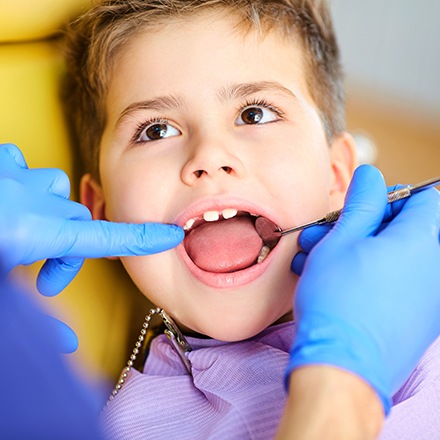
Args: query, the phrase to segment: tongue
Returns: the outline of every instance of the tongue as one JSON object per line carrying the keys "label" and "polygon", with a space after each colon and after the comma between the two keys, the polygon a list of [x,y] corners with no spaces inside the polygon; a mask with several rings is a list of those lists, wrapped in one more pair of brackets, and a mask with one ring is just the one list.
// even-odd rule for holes
{"label": "tongue", "polygon": [[206,223],[190,231],[185,240],[185,247],[188,254],[194,263],[200,268],[205,271],[220,273],[232,272],[247,268],[256,262],[259,253],[263,245],[262,241],[255,229],[253,219],[247,217],[235,217],[229,220]]}

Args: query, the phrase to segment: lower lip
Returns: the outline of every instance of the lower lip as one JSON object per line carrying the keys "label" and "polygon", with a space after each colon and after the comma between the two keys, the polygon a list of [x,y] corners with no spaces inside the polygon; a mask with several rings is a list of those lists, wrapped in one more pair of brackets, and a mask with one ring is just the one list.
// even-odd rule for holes
{"label": "lower lip", "polygon": [[222,289],[234,288],[246,285],[251,283],[263,275],[269,266],[276,253],[276,248],[273,249],[263,262],[255,264],[249,268],[231,273],[215,273],[204,271],[194,264],[188,255],[182,243],[177,248],[177,250],[179,255],[194,277],[207,286]]}

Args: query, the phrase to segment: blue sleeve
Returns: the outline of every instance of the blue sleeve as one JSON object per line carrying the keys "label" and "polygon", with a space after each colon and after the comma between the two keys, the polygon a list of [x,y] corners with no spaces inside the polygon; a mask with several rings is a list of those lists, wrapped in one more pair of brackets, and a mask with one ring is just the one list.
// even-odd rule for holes
{"label": "blue sleeve", "polygon": [[0,279],[0,375],[2,382],[0,397],[0,438],[9,439],[102,439],[98,426],[98,398],[77,379],[69,369],[59,351],[59,344],[53,322],[33,302],[28,294],[24,292],[16,285]]}

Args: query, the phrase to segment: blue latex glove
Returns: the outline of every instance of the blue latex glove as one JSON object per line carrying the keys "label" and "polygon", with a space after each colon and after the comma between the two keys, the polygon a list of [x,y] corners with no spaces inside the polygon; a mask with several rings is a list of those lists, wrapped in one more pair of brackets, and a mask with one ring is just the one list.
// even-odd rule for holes
{"label": "blue latex glove", "polygon": [[[0,275],[7,273],[17,265],[28,265],[40,260],[46,260],[37,277],[37,288],[43,294],[50,296],[57,294],[69,284],[79,271],[85,258],[93,258],[111,256],[129,256],[153,254],[175,247],[182,241],[184,234],[180,227],[155,223],[143,224],[126,224],[92,220],[90,212],[85,206],[70,200],[70,183],[66,173],[57,169],[29,169],[21,152],[14,144],[0,145]],[[70,328],[58,321],[58,329],[64,336],[66,352],[75,351],[77,344],[76,336]]]}
{"label": "blue latex glove", "polygon": [[287,372],[304,365],[321,364],[333,365],[357,374],[375,389],[382,401],[387,414],[390,408],[391,397],[402,385],[428,347],[440,335],[440,246],[439,241],[440,219],[440,195],[436,189],[426,190],[394,206],[387,205],[387,190],[380,172],[372,166],[362,166],[356,171],[348,193],[341,217],[332,229],[327,226],[312,228],[301,233],[299,242],[306,252],[294,259],[292,267],[297,272],[303,271],[296,290],[294,309],[298,327]]}
{"label": "blue latex glove", "polygon": [[0,377],[2,377],[2,390],[0,394],[0,438],[5,439],[47,439],[96,440],[102,438],[99,431],[98,420],[99,411],[104,400],[93,389],[89,389],[73,375],[59,351],[61,342],[57,337],[57,328],[54,328],[53,323],[32,301],[31,296],[22,291],[18,286],[8,282],[0,276],[0,359]]}

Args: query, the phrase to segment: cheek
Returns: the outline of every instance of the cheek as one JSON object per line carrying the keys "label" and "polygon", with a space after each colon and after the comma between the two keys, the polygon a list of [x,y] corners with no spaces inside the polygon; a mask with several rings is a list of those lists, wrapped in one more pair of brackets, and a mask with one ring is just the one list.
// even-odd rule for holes
{"label": "cheek", "polygon": [[343,207],[345,200],[345,194],[339,193],[335,193],[330,196],[330,200],[329,209],[331,211],[335,211],[340,209]]}
{"label": "cheek", "polygon": [[162,213],[160,200],[164,200],[163,179],[158,174],[146,167],[137,165],[133,166],[125,166],[121,165],[111,171],[102,179],[104,194],[106,202],[106,214],[108,219],[113,221],[124,222],[139,223],[149,221],[159,221]]}
{"label": "cheek", "polygon": [[315,145],[306,144],[301,148],[286,148],[282,156],[267,157],[266,162],[267,165],[266,170],[272,169],[271,175],[267,174],[262,179],[267,179],[267,186],[270,181],[273,189],[276,193],[276,197],[283,203],[297,210],[295,217],[300,220],[304,217],[309,220],[310,215],[316,214],[321,215],[325,210],[329,208],[329,203],[331,168],[328,151],[326,145]]}
{"label": "cheek", "polygon": [[163,267],[170,267],[170,263],[167,258],[159,254],[145,257],[122,257],[121,261],[126,271],[139,290],[145,296],[156,306],[167,309],[169,301],[168,296],[168,292],[172,292],[177,289],[169,287],[169,277],[163,277]]}

